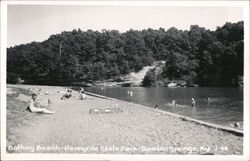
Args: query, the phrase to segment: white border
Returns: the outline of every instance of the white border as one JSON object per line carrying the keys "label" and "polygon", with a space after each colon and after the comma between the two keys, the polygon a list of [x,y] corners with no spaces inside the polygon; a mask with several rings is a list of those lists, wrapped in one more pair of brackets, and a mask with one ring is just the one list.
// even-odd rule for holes
{"label": "white border", "polygon": [[249,67],[250,69],[249,63],[250,59],[249,52],[250,52],[249,47],[250,44],[249,39],[250,35],[249,28],[250,27],[249,24],[249,3],[244,6],[244,109],[243,114],[244,114],[243,118],[244,124],[244,131],[243,146],[245,147],[243,152],[248,158],[246,159],[250,160],[249,151],[249,135],[250,137],[249,130],[249,122],[250,118],[249,103],[250,99],[249,95],[250,89],[250,72]]}
{"label": "white border", "polygon": [[205,1],[185,0],[173,1],[175,0],[159,1],[155,1],[151,0],[147,1],[121,1],[99,0],[101,1],[96,0],[90,1],[80,0],[72,1],[54,0],[56,1],[51,0],[43,1],[44,0],[25,1],[19,0],[21,1],[14,1],[10,0],[10,1],[5,0],[3,3],[10,4],[34,4],[59,5],[93,5],[112,6],[118,6],[116,5],[123,6],[207,6],[230,6],[237,7],[237,6],[241,7],[248,4],[249,3],[245,0],[225,1],[215,1],[211,0]]}
{"label": "white border", "polygon": [[4,154],[6,148],[2,148],[5,147],[6,147],[6,58],[7,40],[7,9],[6,4],[1,3],[1,33],[0,31],[1,37],[1,49],[0,58],[1,64],[0,62],[1,68],[1,78],[1,86],[0,84],[1,90],[1,102],[0,100],[1,106],[1,154],[5,155]]}
{"label": "white border", "polygon": [[[249,160],[249,92],[249,75],[250,77],[249,68],[249,1],[133,1],[75,1],[1,1],[1,56],[0,54],[1,62],[1,129],[1,160],[80,160],[78,159],[85,160],[143,160],[210,160]],[[244,11],[244,144],[243,155],[218,155],[212,156],[190,155],[134,155],[100,154],[33,154],[12,154],[6,153],[5,149],[6,145],[6,59],[7,37],[7,5],[11,4],[25,4],[48,5],[92,5],[115,6],[182,6],[234,6],[243,7]]]}

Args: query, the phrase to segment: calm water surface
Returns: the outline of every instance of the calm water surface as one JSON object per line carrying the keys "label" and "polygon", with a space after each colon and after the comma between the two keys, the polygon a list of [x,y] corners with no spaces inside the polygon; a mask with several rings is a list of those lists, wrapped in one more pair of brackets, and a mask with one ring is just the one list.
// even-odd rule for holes
{"label": "calm water surface", "polygon": [[[126,101],[133,102],[139,104],[148,106],[154,108],[157,103],[159,109],[187,116],[193,118],[205,121],[228,126],[234,122],[240,122],[242,125],[243,119],[243,88],[203,88],[199,87],[195,88],[171,88],[161,87],[157,88],[153,87],[152,88],[136,87],[103,87],[105,88],[97,87],[86,88],[87,91],[107,96]],[[195,98],[196,102],[196,106],[194,107],[191,106],[191,98]],[[169,103],[174,99],[176,100],[177,106],[173,106]],[[209,96],[210,101],[206,101]]]}

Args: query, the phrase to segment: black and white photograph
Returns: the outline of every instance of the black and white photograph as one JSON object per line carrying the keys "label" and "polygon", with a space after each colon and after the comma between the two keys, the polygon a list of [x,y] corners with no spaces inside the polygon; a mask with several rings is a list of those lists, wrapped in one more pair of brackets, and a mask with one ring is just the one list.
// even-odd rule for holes
{"label": "black and white photograph", "polygon": [[195,160],[210,159],[249,160],[249,1],[133,1],[3,1],[1,5],[1,151],[1,160],[50,159],[74,160],[83,159],[109,160],[113,159],[120,160],[128,159],[153,160],[182,160],[191,156]]}

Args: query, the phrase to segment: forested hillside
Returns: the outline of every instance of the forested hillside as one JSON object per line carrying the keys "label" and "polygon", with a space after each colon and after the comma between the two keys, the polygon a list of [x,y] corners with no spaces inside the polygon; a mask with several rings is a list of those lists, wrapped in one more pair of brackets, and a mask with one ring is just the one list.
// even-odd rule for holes
{"label": "forested hillside", "polygon": [[147,86],[153,86],[155,81],[163,80],[167,81],[182,80],[202,86],[238,86],[237,82],[243,75],[243,21],[236,23],[227,23],[221,27],[217,27],[216,31],[211,31],[196,25],[191,26],[189,31],[179,30],[173,27],[167,30],[161,28],[157,30],[150,29],[139,31],[132,29],[124,33],[115,30],[89,31],[74,30],[70,32],[63,31],[61,34],[51,35],[48,40],[41,42],[33,42],[12,47],[7,49],[7,83],[16,83],[19,77],[28,84],[69,85],[82,82],[87,83],[96,81],[115,80],[121,76],[130,72],[139,71],[145,66],[150,65],[155,61],[166,61],[160,72],[156,73],[152,72],[146,75],[144,85]]}

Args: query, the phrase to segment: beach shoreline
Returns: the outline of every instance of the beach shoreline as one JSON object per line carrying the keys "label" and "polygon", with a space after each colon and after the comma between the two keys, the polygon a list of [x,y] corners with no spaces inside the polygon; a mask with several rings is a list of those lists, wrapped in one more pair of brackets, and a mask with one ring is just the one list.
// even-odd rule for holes
{"label": "beach shoreline", "polygon": [[[169,115],[183,120],[184,121],[194,122],[194,123],[206,126],[210,128],[219,129],[219,130],[226,131],[233,134],[237,136],[244,136],[243,130],[234,128],[227,126],[225,126],[217,124],[204,121],[200,120],[194,119],[193,118],[178,114],[171,112],[165,111],[161,109],[157,109],[157,112],[158,112],[162,115]],[[88,92],[85,93],[87,94],[96,97],[102,98],[105,99],[114,100],[129,103],[134,104],[137,106],[135,107],[143,108],[147,108],[148,110],[155,111],[152,107],[149,107],[147,106],[125,101],[114,98],[109,97],[101,95]]]}
{"label": "beach shoreline", "polygon": [[[53,86],[19,85],[8,85],[7,89],[16,88],[20,88],[28,90],[36,94],[41,87],[42,94],[38,95],[42,100],[41,102],[46,103],[49,98],[52,102],[50,109],[57,112],[53,115],[43,115],[39,114],[38,118],[34,117],[28,119],[35,119],[25,127],[16,127],[16,135],[15,145],[8,145],[7,149],[11,146],[14,153],[32,153],[32,149],[25,150],[20,147],[35,147],[34,152],[43,153],[75,153],[98,154],[196,154],[203,155],[230,154],[243,155],[243,132],[239,130],[209,123],[164,111],[160,110],[155,110],[152,108],[99,95],[89,93],[89,99],[85,100],[77,100],[78,93],[73,90],[73,98],[66,100],[60,100],[61,94],[57,91],[65,91],[65,87]],[[101,111],[119,109],[117,113],[97,113],[91,114],[90,111],[95,109]],[[21,94],[16,98],[27,103],[29,97]],[[43,94],[45,91],[51,93],[48,95]],[[42,136],[39,139],[35,139],[37,135]],[[35,117],[37,114],[28,113]],[[26,137],[28,133],[31,137]],[[10,137],[8,133],[6,138]],[[15,151],[14,147],[17,147]]]}

